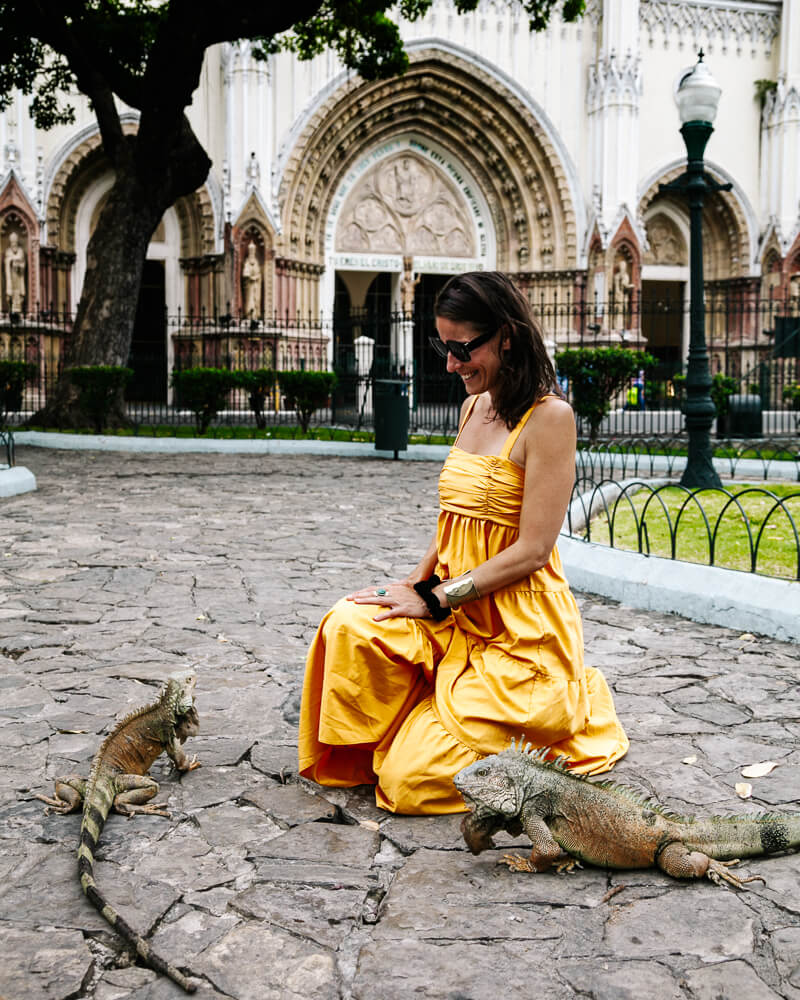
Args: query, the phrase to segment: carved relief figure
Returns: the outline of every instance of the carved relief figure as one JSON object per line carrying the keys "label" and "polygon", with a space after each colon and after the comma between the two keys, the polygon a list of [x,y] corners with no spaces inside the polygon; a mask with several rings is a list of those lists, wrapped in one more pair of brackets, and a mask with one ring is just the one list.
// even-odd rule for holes
{"label": "carved relief figure", "polygon": [[23,309],[26,293],[26,254],[19,242],[19,237],[17,231],[13,231],[9,234],[8,243],[4,258],[5,296],[9,311],[13,313],[20,313]]}
{"label": "carved relief figure", "polygon": [[630,328],[631,312],[631,304],[633,288],[633,283],[628,272],[628,264],[625,258],[619,258],[614,271],[612,287],[614,321],[613,325],[615,329],[626,329]]}
{"label": "carved relief figure", "polygon": [[262,314],[261,305],[262,279],[262,268],[257,256],[256,245],[251,241],[248,245],[246,257],[242,269],[242,280],[244,315],[250,318],[260,318]]}
{"label": "carved relief figure", "polygon": [[685,251],[682,240],[672,224],[663,217],[659,217],[647,226],[647,233],[650,249],[645,259],[648,264],[671,265],[683,265],[687,263]]}
{"label": "carved relief figure", "polygon": [[413,215],[421,208],[430,187],[430,174],[416,159],[405,155],[387,166],[381,178],[380,186],[388,200],[399,214],[405,216]]}
{"label": "carved relief figure", "polygon": [[413,270],[413,256],[403,256],[403,276],[401,280],[401,294],[402,310],[405,315],[409,315],[413,313],[414,306],[415,290],[421,279],[421,275],[414,275]]}

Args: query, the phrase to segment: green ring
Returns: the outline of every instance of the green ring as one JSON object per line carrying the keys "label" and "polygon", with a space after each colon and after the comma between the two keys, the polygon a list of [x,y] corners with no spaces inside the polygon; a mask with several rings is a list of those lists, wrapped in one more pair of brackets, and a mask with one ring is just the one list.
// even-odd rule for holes
{"label": "green ring", "polygon": [[380,597],[386,596],[387,592],[388,591],[384,588],[378,588],[376,591],[376,596],[382,596]]}

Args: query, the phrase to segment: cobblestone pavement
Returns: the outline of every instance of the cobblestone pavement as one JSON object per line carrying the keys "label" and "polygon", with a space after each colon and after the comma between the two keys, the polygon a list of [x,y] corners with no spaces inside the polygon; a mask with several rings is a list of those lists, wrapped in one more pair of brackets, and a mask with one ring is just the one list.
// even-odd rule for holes
{"label": "cobblestone pavement", "polygon": [[[495,865],[500,850],[473,857],[462,846],[456,817],[394,817],[378,811],[365,791],[325,790],[296,779],[295,728],[305,648],[324,609],[347,589],[403,573],[422,551],[434,526],[436,466],[420,463],[297,457],[121,455],[20,449],[20,461],[36,474],[39,490],[0,504],[2,595],[0,610],[0,995],[3,1000],[166,1000],[183,995],[172,983],[130,962],[119,941],[80,893],[75,860],[80,816],[46,815],[32,794],[51,791],[55,775],[84,770],[114,717],[151,699],[157,684],[172,669],[196,663],[202,734],[186,746],[204,765],[179,779],[161,759],[153,768],[173,817],[108,818],[98,854],[98,884],[134,926],[150,934],[157,951],[197,973],[201,996],[259,1000],[351,998],[355,1000],[629,998],[800,998],[800,857],[775,857],[742,866],[767,878],[744,891],[673,881],[656,870],[523,875]],[[615,773],[684,813],[791,809],[800,797],[798,657],[794,646],[582,597],[588,661],[606,671],[633,746]],[[753,799],[742,802],[733,791],[743,765],[766,760],[780,763],[769,776],[753,780]]]}

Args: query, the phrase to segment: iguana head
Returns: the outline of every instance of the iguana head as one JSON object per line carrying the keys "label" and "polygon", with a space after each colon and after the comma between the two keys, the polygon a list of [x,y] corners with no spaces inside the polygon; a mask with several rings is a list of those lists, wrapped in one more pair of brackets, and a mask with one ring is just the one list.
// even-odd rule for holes
{"label": "iguana head", "polygon": [[507,754],[497,754],[476,762],[456,774],[453,780],[455,785],[467,804],[473,809],[479,808],[488,810],[507,817],[513,817],[519,812],[518,783],[514,781],[511,756]]}
{"label": "iguana head", "polygon": [[195,671],[190,668],[185,670],[172,673],[167,679],[166,685],[162,695],[162,703],[168,705],[174,717],[182,716],[189,712],[194,706],[194,691],[197,679]]}

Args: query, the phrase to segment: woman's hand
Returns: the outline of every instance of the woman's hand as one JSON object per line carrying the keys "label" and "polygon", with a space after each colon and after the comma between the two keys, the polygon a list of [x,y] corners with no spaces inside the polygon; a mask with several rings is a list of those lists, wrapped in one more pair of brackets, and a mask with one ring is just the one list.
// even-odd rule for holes
{"label": "woman's hand", "polygon": [[372,587],[364,588],[347,596],[347,599],[359,604],[373,604],[382,606],[383,610],[372,619],[376,622],[396,617],[421,618],[429,618],[430,614],[424,601],[407,581],[395,581]]}

